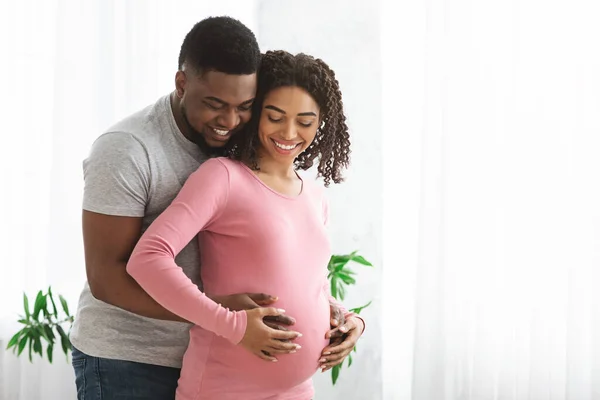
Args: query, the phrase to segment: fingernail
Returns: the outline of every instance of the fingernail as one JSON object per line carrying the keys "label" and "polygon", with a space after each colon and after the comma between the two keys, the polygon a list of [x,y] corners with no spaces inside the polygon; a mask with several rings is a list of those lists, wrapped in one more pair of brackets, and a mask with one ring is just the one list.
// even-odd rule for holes
{"label": "fingernail", "polygon": [[324,358],[322,358],[318,361],[321,363],[322,363],[326,362],[326,359]]}
{"label": "fingernail", "polygon": [[296,349],[298,350],[302,348],[300,345],[296,345]]}
{"label": "fingernail", "polygon": [[296,353],[296,350],[293,350],[288,353],[290,354]]}
{"label": "fingernail", "polygon": [[277,359],[273,359],[272,362],[277,362],[278,360]]}
{"label": "fingernail", "polygon": [[285,313],[285,310],[283,309],[277,309],[277,312],[281,313]]}
{"label": "fingernail", "polygon": [[301,333],[300,334],[299,332],[297,337],[299,338],[303,336]]}
{"label": "fingernail", "polygon": [[340,328],[340,331],[345,332],[347,331],[347,328],[344,326]]}
{"label": "fingernail", "polygon": [[332,353],[330,352],[327,352],[323,353],[323,355],[329,355]]}

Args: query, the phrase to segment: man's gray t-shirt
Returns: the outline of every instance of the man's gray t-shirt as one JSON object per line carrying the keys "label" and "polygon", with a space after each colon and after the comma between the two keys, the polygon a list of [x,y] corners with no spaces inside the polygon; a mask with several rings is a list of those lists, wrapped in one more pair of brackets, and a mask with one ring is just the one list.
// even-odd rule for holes
{"label": "man's gray t-shirt", "polygon": [[[190,174],[195,171],[206,158],[197,146],[185,138],[176,125],[170,105],[170,98],[167,94],[152,105],[126,118],[112,127],[95,141],[89,156],[83,163],[85,184],[84,189],[83,210],[116,216],[143,217],[143,231],[171,203]],[[103,302],[93,297],[86,282],[79,300],[78,309],[70,336],[73,344],[77,349],[91,356],[139,362],[180,368],[183,355],[188,345],[190,325],[186,323],[158,320],[140,316]],[[177,264],[182,267],[188,277],[200,286],[200,260],[197,240],[192,240],[176,258]]]}

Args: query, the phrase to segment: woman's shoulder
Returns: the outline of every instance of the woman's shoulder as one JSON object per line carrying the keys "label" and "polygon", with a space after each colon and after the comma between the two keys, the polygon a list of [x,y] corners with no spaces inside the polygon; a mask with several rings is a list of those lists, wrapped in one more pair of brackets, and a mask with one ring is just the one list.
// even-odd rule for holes
{"label": "woman's shoulder", "polygon": [[204,169],[208,173],[214,172],[219,175],[226,175],[229,181],[234,181],[238,184],[246,180],[248,173],[248,167],[240,161],[234,160],[227,157],[215,157],[209,159],[202,164],[199,169]]}
{"label": "woman's shoulder", "polygon": [[229,172],[233,171],[237,171],[243,167],[239,161],[233,160],[227,157],[214,157],[205,161],[201,164],[200,168],[208,168],[225,169]]}

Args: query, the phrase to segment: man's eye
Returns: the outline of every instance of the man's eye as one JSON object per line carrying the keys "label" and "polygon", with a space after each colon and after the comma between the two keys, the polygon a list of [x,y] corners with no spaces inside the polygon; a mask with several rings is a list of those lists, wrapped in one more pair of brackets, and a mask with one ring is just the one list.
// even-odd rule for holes
{"label": "man's eye", "polygon": [[239,109],[240,111],[245,112],[250,111],[252,107],[252,105],[247,105],[249,106],[245,106],[239,107]]}
{"label": "man's eye", "polygon": [[214,110],[218,110],[222,107],[214,105],[210,103],[205,103],[206,106],[210,109]]}

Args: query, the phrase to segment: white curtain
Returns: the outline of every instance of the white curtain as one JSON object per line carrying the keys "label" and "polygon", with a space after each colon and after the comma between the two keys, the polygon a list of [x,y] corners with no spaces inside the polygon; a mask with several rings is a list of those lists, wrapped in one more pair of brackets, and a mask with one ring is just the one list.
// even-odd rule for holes
{"label": "white curtain", "polygon": [[[400,18],[384,18],[384,30],[400,39],[396,54],[384,62],[384,103],[388,105],[385,119],[384,148],[387,200],[385,232],[384,306],[399,304],[398,320],[384,325],[384,346],[389,346],[397,335],[404,340],[384,349],[384,398],[424,400],[595,400],[600,398],[600,299],[599,282],[600,240],[600,90],[599,4],[592,1],[556,1],[510,0],[506,1],[431,0],[402,6]],[[390,238],[397,231],[401,237]]]}

